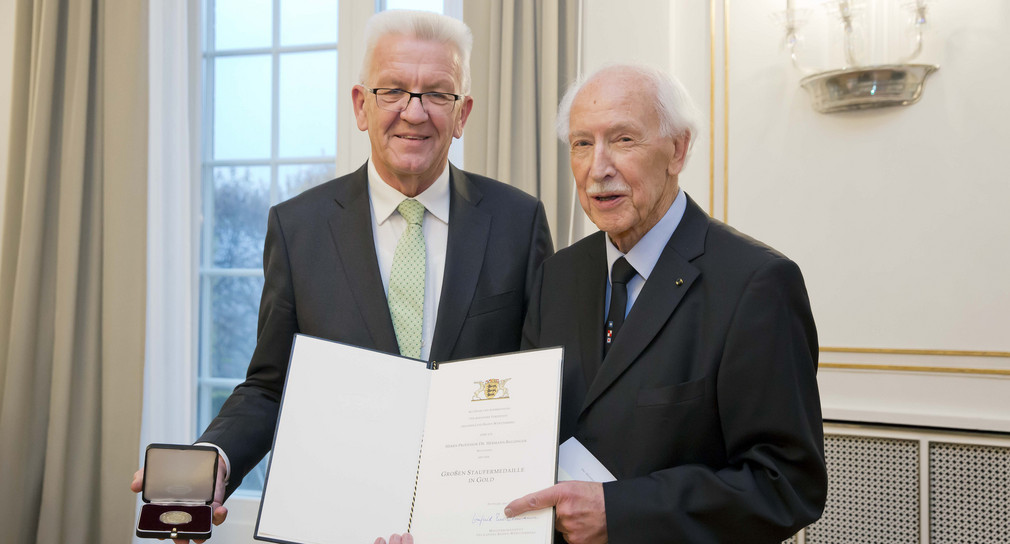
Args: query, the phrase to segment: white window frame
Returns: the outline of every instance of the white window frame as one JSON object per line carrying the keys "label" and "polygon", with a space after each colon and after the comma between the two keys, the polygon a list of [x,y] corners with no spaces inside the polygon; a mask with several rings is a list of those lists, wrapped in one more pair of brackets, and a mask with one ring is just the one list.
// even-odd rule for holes
{"label": "white window frame", "polygon": [[[201,121],[203,58],[201,35],[204,28],[202,0],[151,0],[149,27],[151,31],[150,163],[149,172],[148,317],[142,437],[138,460],[142,464],[144,447],[151,442],[190,443],[197,434],[196,392],[198,384],[198,330],[200,225],[202,204],[201,138],[210,137]],[[346,173],[364,161],[370,151],[367,136],[357,130],[350,105],[350,86],[357,81],[361,63],[364,24],[376,8],[373,0],[341,0],[339,7],[338,42],[348,45],[338,48],[338,92],[336,173]],[[215,543],[254,543],[252,536],[259,504],[258,497],[232,496],[226,503],[230,511],[226,523],[214,529]],[[279,165],[288,162],[311,163],[317,160],[276,161]],[[276,97],[277,67],[275,63],[274,93]],[[179,184],[180,179],[192,179],[192,184]]]}
{"label": "white window frame", "polygon": [[[340,51],[336,42],[304,46],[282,46],[279,39],[281,22],[276,15],[272,19],[273,37],[269,46],[226,50],[222,52],[214,50],[215,36],[214,10],[209,7],[214,0],[202,0],[200,10],[207,19],[202,25],[205,37],[201,49],[203,118],[201,124],[201,197],[204,226],[201,233],[198,294],[200,308],[197,317],[200,338],[211,338],[212,323],[210,319],[199,320],[199,315],[210,316],[211,297],[209,296],[211,283],[215,278],[233,277],[240,278],[263,278],[262,268],[220,268],[212,264],[214,226],[213,183],[214,169],[221,167],[266,167],[270,169],[270,188],[269,203],[278,202],[278,168],[287,165],[320,164],[335,164],[336,156],[280,158],[279,154],[280,126],[280,71],[281,55],[295,53]],[[213,155],[213,125],[215,102],[215,59],[248,55],[270,56],[272,67],[270,158],[261,159],[215,159]],[[243,377],[228,378],[210,376],[211,344],[203,341],[199,346],[197,362],[195,425],[199,427],[212,420],[212,394],[217,387],[231,389],[243,381]],[[280,13],[281,0],[272,0],[272,8],[275,15]],[[248,494],[240,490],[236,495]],[[338,69],[341,63],[338,57]]]}
{"label": "white window frame", "polygon": [[[150,0],[150,143],[149,148],[147,353],[145,362],[144,405],[141,446],[137,460],[142,464],[144,448],[151,442],[189,443],[197,434],[196,396],[199,382],[198,332],[200,283],[201,221],[213,217],[202,208],[205,170],[230,162],[221,160],[201,166],[205,151],[201,142],[212,136],[202,121],[203,100],[213,99],[213,90],[202,85],[204,74],[203,49],[203,0]],[[367,134],[356,129],[349,89],[358,82],[364,51],[363,29],[368,18],[383,6],[383,0],[340,0],[338,15],[337,149],[334,159],[337,176],[358,168],[371,153]],[[259,505],[259,497],[235,495],[227,500],[228,520],[214,531],[215,543],[255,543],[252,537]],[[444,13],[462,19],[462,0],[444,0]],[[449,159],[462,168],[462,140],[454,140]],[[270,168],[290,162],[305,164],[319,160],[274,160]],[[258,269],[231,271],[225,273],[262,274]],[[278,66],[274,64],[274,99],[276,103]],[[179,183],[180,178],[192,180],[192,184]],[[277,135],[272,134],[272,145],[276,147]],[[275,110],[272,130],[277,131]],[[283,52],[303,49],[277,48]]]}

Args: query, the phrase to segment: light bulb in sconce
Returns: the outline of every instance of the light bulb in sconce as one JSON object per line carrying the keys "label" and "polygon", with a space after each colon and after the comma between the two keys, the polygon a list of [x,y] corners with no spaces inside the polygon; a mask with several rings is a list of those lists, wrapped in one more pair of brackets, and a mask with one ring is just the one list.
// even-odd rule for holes
{"label": "light bulb in sconce", "polygon": [[[787,50],[796,69],[805,75],[822,72],[827,69],[811,67],[811,56],[816,57],[819,52],[818,44],[810,42],[809,37],[824,38],[824,29],[815,24],[812,31],[809,23],[815,19],[819,22],[825,16],[842,31],[844,68],[859,65],[864,45],[863,19],[865,10],[862,2],[849,0],[786,0],[786,11],[774,13],[774,17],[784,30],[783,48]],[[811,51],[804,51],[809,44],[814,46]]]}
{"label": "light bulb in sconce", "polygon": [[910,54],[900,60],[900,62],[905,63],[915,58],[921,53],[923,45],[923,36],[927,23],[927,2],[924,0],[914,0],[916,1],[904,4],[904,8],[911,13],[910,23],[913,29],[914,39],[914,45]]}
{"label": "light bulb in sconce", "polygon": [[805,37],[803,30],[807,24],[810,12],[805,9],[787,9],[786,11],[773,14],[779,24],[784,27],[785,33],[783,38],[782,47],[788,51],[793,64],[795,68],[805,75],[813,73],[815,71],[803,65],[799,58],[800,52],[804,49],[805,43]]}

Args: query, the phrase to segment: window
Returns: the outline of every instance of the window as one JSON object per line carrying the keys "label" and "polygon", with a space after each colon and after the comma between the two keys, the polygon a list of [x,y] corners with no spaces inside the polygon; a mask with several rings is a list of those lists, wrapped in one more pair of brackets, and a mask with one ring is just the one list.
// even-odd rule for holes
{"label": "window", "polygon": [[[199,274],[199,324],[197,430],[204,430],[235,386],[243,380],[255,343],[259,300],[262,287],[262,250],[269,207],[335,176],[337,136],[337,76],[338,0],[206,0],[204,7],[203,102],[201,180],[202,215]],[[245,479],[239,492],[258,493],[263,486],[264,462]]]}

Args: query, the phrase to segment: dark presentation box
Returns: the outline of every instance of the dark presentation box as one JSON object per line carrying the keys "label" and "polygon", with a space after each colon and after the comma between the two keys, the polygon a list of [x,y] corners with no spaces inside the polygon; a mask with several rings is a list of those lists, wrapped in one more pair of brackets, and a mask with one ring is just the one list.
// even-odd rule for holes
{"label": "dark presentation box", "polygon": [[218,451],[209,446],[150,444],[146,450],[142,498],[145,503],[142,507],[136,533],[141,538],[156,538],[205,539],[211,537],[212,523],[212,508],[218,463]]}

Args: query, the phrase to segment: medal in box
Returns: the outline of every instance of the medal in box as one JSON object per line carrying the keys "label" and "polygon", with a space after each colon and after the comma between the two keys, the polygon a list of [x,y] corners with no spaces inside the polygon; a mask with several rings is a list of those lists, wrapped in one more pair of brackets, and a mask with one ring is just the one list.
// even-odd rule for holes
{"label": "medal in box", "polygon": [[146,449],[142,499],[146,503],[142,506],[136,533],[138,537],[153,538],[205,539],[211,536],[214,493],[218,466],[218,452],[214,447],[206,446],[151,444]]}

